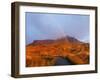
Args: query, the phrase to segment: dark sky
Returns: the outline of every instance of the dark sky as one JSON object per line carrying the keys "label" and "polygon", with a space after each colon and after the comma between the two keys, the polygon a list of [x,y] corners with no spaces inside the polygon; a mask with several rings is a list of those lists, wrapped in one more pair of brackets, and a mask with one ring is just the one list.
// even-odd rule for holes
{"label": "dark sky", "polygon": [[28,44],[34,41],[35,40],[51,39],[54,39],[59,38],[64,36],[68,36],[66,35],[74,37],[81,41],[88,42],[89,42],[89,34],[90,36],[89,31],[89,15],[82,15],[66,14],[56,14],[40,13],[34,13],[26,12],[25,15],[26,13],[25,17],[26,25],[26,44]]}

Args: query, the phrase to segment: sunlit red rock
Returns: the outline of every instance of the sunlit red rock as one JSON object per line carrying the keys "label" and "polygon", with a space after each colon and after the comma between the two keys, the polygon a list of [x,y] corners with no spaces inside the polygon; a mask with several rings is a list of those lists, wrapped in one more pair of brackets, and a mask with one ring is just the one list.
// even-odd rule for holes
{"label": "sunlit red rock", "polygon": [[32,67],[47,66],[54,66],[56,61],[57,57],[59,57],[59,56],[64,58],[65,59],[71,60],[70,61],[71,63],[76,64],[89,64],[89,43],[85,43],[78,40],[72,37],[66,36],[68,37],[59,38],[61,39],[49,40],[38,40],[32,41],[34,42],[26,46],[26,67]]}

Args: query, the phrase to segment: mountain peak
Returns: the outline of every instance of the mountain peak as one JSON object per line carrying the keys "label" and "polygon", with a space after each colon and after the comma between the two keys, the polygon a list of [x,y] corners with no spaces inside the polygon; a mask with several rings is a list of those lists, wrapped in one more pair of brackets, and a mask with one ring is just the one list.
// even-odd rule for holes
{"label": "mountain peak", "polygon": [[63,40],[70,42],[80,42],[80,41],[73,37],[69,36],[66,36],[59,39],[60,40],[64,41]]}
{"label": "mountain peak", "polygon": [[75,43],[80,42],[80,41],[73,37],[69,36],[67,36],[60,38],[56,39],[52,39],[40,40],[35,40],[34,39],[33,44],[51,44],[57,42],[64,42]]}
{"label": "mountain peak", "polygon": [[66,39],[71,42],[78,42],[80,41],[75,38],[70,36],[66,36]]}

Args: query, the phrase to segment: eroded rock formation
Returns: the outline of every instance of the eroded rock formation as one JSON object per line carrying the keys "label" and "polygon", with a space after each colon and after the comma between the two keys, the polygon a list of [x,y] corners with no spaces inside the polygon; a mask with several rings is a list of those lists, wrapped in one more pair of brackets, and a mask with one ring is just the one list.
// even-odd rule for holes
{"label": "eroded rock formation", "polygon": [[[55,66],[58,59],[58,57],[62,58],[62,59],[70,61],[71,64],[89,64],[89,43],[85,43],[78,40],[72,37],[67,36],[67,37],[62,38],[53,40],[38,40],[32,41],[34,42],[26,46],[26,67],[32,67],[47,66]],[[67,63],[66,64],[67,66]]]}

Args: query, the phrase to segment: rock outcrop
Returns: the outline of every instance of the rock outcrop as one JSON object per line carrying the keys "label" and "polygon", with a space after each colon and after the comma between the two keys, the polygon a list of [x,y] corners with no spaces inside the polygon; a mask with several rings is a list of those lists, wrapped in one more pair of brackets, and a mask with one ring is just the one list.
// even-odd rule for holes
{"label": "rock outcrop", "polygon": [[[55,66],[55,65],[57,61],[57,60],[61,60],[57,58],[59,57],[65,60],[68,60],[70,63],[75,65],[76,64],[89,64],[89,43],[85,43],[78,40],[72,37],[68,36],[58,39],[52,40],[38,40],[32,41],[34,42],[26,46],[26,67],[32,67],[47,66]],[[66,63],[66,65],[70,65],[68,64]]]}

